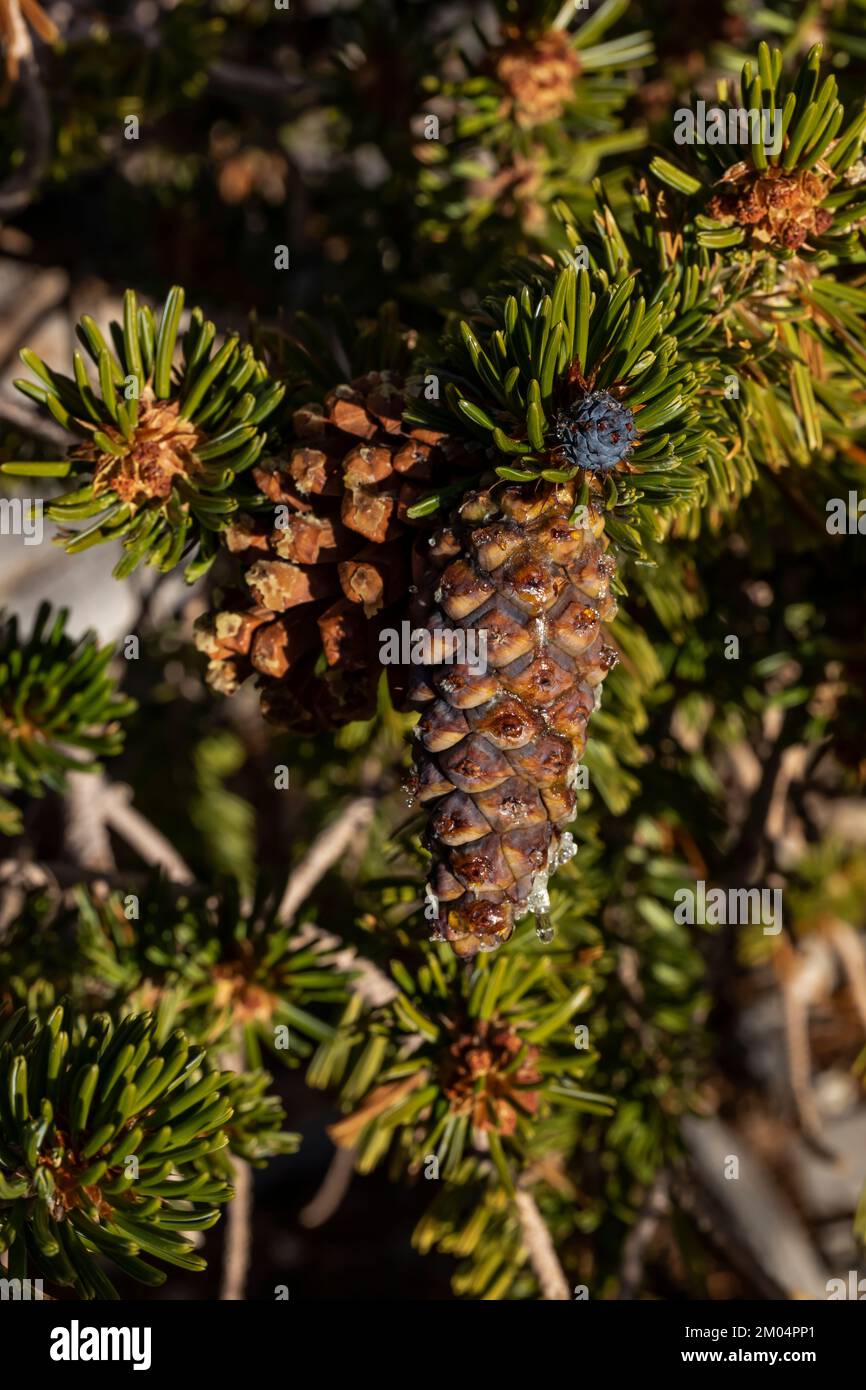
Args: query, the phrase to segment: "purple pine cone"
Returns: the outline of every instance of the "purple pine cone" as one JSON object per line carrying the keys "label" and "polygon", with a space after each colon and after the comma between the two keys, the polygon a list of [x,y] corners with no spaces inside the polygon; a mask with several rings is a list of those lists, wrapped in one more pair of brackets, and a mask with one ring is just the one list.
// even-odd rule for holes
{"label": "purple pine cone", "polygon": [[591,472],[603,474],[612,471],[630,452],[638,433],[632,411],[603,389],[589,394],[558,416],[555,432],[565,459],[572,465]]}

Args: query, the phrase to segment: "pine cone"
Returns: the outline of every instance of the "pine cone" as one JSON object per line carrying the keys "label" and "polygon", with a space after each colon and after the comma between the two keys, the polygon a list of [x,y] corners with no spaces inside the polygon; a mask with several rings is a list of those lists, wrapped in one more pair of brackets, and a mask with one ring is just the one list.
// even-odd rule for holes
{"label": "pine cone", "polygon": [[379,670],[379,628],[393,624],[408,592],[413,537],[416,526],[406,512],[429,489],[437,469],[449,473],[459,462],[442,432],[403,424],[404,383],[399,373],[372,371],[330,391],[322,404],[308,404],[293,412],[294,443],[285,457],[273,458],[252,473],[260,492],[278,509],[262,520],[244,514],[229,527],[225,539],[229,550],[240,556],[248,597],[234,595],[198,623],[197,645],[211,657],[207,679],[216,689],[229,694],[251,673],[258,673],[264,714],[287,726],[328,727],[373,714]]}
{"label": "pine cone", "polygon": [[505,44],[491,55],[488,64],[504,90],[501,107],[503,117],[512,115],[517,125],[524,128],[559,119],[570,101],[574,101],[575,87],[582,71],[580,58],[567,33],[560,29],[553,29],[534,38],[526,38],[518,27],[510,26],[505,31]]}
{"label": "pine cone", "polygon": [[773,245],[784,250],[797,250],[812,237],[822,235],[832,226],[833,214],[821,206],[829,191],[827,179],[809,170],[789,174],[775,165],[763,171],[751,169],[747,164],[735,167],[719,185],[719,191],[709,200],[707,214],[727,225],[732,222],[750,230],[752,241],[759,246]]}
{"label": "pine cone", "polygon": [[507,1136],[514,1135],[519,1114],[536,1114],[539,1103],[538,1086],[542,1079],[536,1065],[539,1049],[528,1044],[518,1031],[499,1019],[470,1020],[449,1046],[440,1080],[453,1114],[470,1116],[474,1130],[492,1132]]}
{"label": "pine cone", "polygon": [[494,949],[511,935],[515,919],[528,911],[545,914],[549,874],[575,851],[562,829],[575,816],[575,783],[589,718],[600,700],[600,685],[617,656],[605,642],[601,628],[617,611],[609,583],[615,566],[607,555],[602,513],[593,506],[575,514],[576,484],[523,484],[500,491],[469,493],[453,522],[430,539],[432,571],[419,591],[417,622],[432,633],[444,628],[465,634],[466,647],[486,639],[486,662],[430,663],[410,684],[410,699],[421,709],[411,790],[430,811],[426,842],[435,859],[427,888],[427,915],[434,918],[435,939],[448,940],[460,957]]}

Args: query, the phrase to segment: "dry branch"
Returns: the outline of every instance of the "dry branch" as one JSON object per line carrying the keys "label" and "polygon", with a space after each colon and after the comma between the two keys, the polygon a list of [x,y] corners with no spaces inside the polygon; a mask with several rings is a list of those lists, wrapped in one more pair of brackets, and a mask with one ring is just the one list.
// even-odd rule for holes
{"label": "dry branch", "polygon": [[570,1301],[570,1289],[557,1255],[550,1234],[533,1197],[527,1189],[519,1188],[515,1196],[515,1203],[521,1227],[524,1245],[540,1287],[542,1299],[546,1301]]}

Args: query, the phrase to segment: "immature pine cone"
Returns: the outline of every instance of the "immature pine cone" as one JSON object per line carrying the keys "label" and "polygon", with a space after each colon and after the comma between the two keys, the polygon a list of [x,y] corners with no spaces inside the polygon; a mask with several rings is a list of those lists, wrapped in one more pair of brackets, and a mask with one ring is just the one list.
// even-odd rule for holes
{"label": "immature pine cone", "polygon": [[526,39],[517,28],[508,27],[504,45],[492,54],[490,63],[506,94],[502,103],[502,116],[511,114],[518,125],[525,128],[558,119],[573,96],[581,70],[580,59],[567,34],[556,28],[533,39]]}
{"label": "immature pine cone", "polygon": [[457,1029],[442,1069],[441,1082],[453,1113],[470,1115],[474,1129],[509,1136],[515,1132],[519,1113],[535,1114],[538,1108],[538,1087],[542,1079],[536,1065],[540,1049],[527,1044],[521,1034],[501,1020],[476,1020],[465,1030]]}
{"label": "immature pine cone", "polygon": [[759,246],[771,245],[788,250],[797,250],[813,237],[822,235],[833,223],[832,213],[821,206],[829,191],[826,181],[810,170],[789,174],[775,165],[761,172],[742,165],[729,172],[708,204],[707,214],[724,222],[733,222],[750,230],[751,240]]}
{"label": "immature pine cone", "polygon": [[[515,919],[528,911],[546,912],[548,876],[575,850],[561,828],[574,818],[576,781],[589,718],[600,699],[600,684],[617,659],[601,630],[617,611],[610,587],[614,564],[606,555],[602,513],[591,506],[575,513],[575,486],[538,483],[467,495],[454,522],[430,539],[431,571],[419,594],[417,621],[432,633],[441,628],[464,632],[469,662],[429,664],[410,683],[409,697],[421,709],[411,790],[429,810],[426,842],[435,859],[426,891],[436,939],[448,940],[460,957],[493,949],[510,937]],[[486,671],[471,646],[486,636]]]}

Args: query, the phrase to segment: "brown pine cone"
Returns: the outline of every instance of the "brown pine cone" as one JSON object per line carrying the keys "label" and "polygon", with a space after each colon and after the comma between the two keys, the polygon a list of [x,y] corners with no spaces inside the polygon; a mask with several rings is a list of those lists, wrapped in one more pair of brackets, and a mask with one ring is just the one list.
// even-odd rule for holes
{"label": "brown pine cone", "polygon": [[503,118],[512,117],[518,126],[528,128],[560,118],[569,102],[574,100],[576,85],[582,70],[580,57],[564,30],[554,29],[533,38],[526,38],[518,26],[509,26],[505,32],[503,45],[493,52],[488,64],[503,89],[501,112]]}
{"label": "brown pine cone", "polygon": [[[432,661],[410,681],[409,698],[423,711],[416,731],[415,770],[410,789],[429,810],[426,844],[435,859],[428,882],[426,915],[434,921],[434,939],[449,940],[458,955],[468,957],[496,947],[510,937],[516,918],[528,912],[546,913],[548,877],[575,849],[561,829],[575,817],[575,783],[589,718],[599,702],[601,683],[616,661],[616,652],[604,642],[603,626],[617,611],[610,584],[615,564],[607,555],[602,513],[593,506],[575,514],[575,485],[527,484],[467,495],[454,522],[430,538],[431,571],[419,594],[416,622],[433,632],[463,633],[465,662]],[[486,670],[477,647],[486,640]]]}
{"label": "brown pine cone", "polygon": [[797,250],[811,238],[823,234],[833,223],[832,213],[821,206],[829,191],[828,182],[810,169],[791,174],[776,165],[764,170],[755,170],[745,163],[734,165],[717,185],[718,190],[706,206],[709,216],[750,229],[751,240],[760,246],[772,245],[789,250]]}
{"label": "brown pine cone", "polygon": [[456,1035],[449,1047],[439,1082],[454,1114],[470,1115],[474,1130],[491,1131],[507,1137],[515,1132],[519,1114],[535,1114],[538,1108],[538,1086],[543,1078],[536,1065],[540,1049],[527,1044],[524,1038],[505,1021],[494,1019],[474,1019],[463,1029],[455,1029]]}
{"label": "brown pine cone", "polygon": [[197,644],[210,658],[207,681],[222,693],[231,693],[249,674],[258,673],[264,714],[287,727],[330,727],[373,714],[379,671],[379,629],[397,623],[407,602],[412,545],[417,528],[406,512],[430,488],[438,472],[450,481],[463,456],[442,433],[403,424],[404,382],[398,373],[372,371],[330,391],[322,404],[308,404],[293,412],[294,442],[284,457],[274,457],[253,472],[256,485],[275,507],[266,519],[242,514],[226,531],[225,544],[240,558],[247,596],[231,596],[197,623]]}

